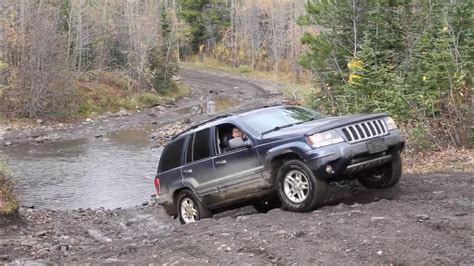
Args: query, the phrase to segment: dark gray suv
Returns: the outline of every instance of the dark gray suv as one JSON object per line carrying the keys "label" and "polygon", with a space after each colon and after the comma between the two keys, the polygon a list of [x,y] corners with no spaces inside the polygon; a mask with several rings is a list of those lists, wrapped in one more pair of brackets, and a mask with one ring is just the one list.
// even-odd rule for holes
{"label": "dark gray suv", "polygon": [[[155,182],[158,203],[163,206],[168,214],[178,218],[183,224],[210,217],[216,212],[245,205],[252,205],[259,211],[264,212],[279,206],[289,211],[304,212],[316,208],[324,202],[328,183],[346,180],[357,179],[367,188],[386,188],[395,185],[401,177],[402,166],[400,155],[404,147],[405,140],[392,118],[385,114],[356,115],[337,117],[326,117],[309,109],[297,106],[281,106],[261,107],[245,112],[225,114],[191,127],[174,137],[165,147],[162,153]],[[233,138],[231,133],[238,128],[242,134]]]}

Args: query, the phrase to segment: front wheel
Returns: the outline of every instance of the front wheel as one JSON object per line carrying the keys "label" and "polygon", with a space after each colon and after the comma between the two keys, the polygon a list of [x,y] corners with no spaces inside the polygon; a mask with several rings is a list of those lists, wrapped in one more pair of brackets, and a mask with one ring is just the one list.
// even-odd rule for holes
{"label": "front wheel", "polygon": [[186,224],[194,222],[206,218],[211,218],[212,214],[195,196],[191,191],[187,190],[182,190],[177,196],[177,211],[179,219],[182,224]]}
{"label": "front wheel", "polygon": [[388,188],[393,186],[398,183],[401,177],[402,171],[402,161],[399,155],[397,155],[394,160],[386,164],[370,170],[366,171],[360,173],[356,176],[359,182],[364,186],[370,189],[375,188]]}
{"label": "front wheel", "polygon": [[327,181],[317,179],[307,165],[300,160],[291,160],[284,163],[280,168],[277,175],[278,189],[278,195],[281,201],[283,208],[291,211],[300,212],[309,211],[321,205],[324,201],[327,189]]}

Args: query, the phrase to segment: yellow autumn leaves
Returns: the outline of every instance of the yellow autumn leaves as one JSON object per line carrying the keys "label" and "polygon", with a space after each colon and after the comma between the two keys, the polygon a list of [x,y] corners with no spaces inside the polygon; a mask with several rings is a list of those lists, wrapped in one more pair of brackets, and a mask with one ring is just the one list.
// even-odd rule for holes
{"label": "yellow autumn leaves", "polygon": [[357,74],[356,74],[363,66],[363,62],[359,58],[355,57],[348,62],[347,66],[349,70],[349,72],[348,83],[351,85],[359,85],[358,80],[360,80],[361,76]]}

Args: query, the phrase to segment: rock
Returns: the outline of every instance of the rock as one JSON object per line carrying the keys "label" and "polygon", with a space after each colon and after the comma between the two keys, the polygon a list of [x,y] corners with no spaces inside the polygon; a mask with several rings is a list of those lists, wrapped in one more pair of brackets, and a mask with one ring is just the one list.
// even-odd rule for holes
{"label": "rock", "polygon": [[236,219],[236,221],[240,222],[248,220],[248,217],[246,216],[238,216]]}
{"label": "rock", "polygon": [[97,138],[102,138],[103,136],[103,134],[98,134],[93,137]]}
{"label": "rock", "polygon": [[69,250],[69,246],[67,245],[63,245],[60,247],[60,251],[63,252],[67,252]]}
{"label": "rock", "polygon": [[91,123],[94,121],[90,118],[86,118],[85,121],[86,122]]}
{"label": "rock", "polygon": [[144,202],[140,205],[144,206],[148,206],[149,204],[149,202],[147,201]]}
{"label": "rock", "polygon": [[380,216],[374,216],[376,217],[371,217],[371,221],[373,222],[385,220],[388,218]]}
{"label": "rock", "polygon": [[156,106],[155,109],[157,109],[159,111],[164,111],[165,109],[165,107],[161,106]]}
{"label": "rock", "polygon": [[40,237],[45,236],[48,232],[45,230],[41,231],[40,231],[34,234],[35,237]]}
{"label": "rock", "polygon": [[120,111],[116,114],[120,117],[129,115],[128,114],[128,112],[124,109],[120,109]]}
{"label": "rock", "polygon": [[154,121],[150,122],[151,125],[155,125],[158,124],[158,121]]}
{"label": "rock", "polygon": [[465,216],[469,214],[466,212],[458,212],[453,214],[456,216]]}
{"label": "rock", "polygon": [[43,120],[39,119],[37,119],[36,122],[38,124],[43,124]]}
{"label": "rock", "polygon": [[430,218],[429,216],[422,214],[416,214],[415,217],[419,222],[429,220]]}
{"label": "rock", "polygon": [[383,253],[383,252],[379,250],[380,251],[377,251],[378,256],[379,255],[382,255]]}
{"label": "rock", "polygon": [[4,146],[11,146],[12,144],[12,142],[10,141],[8,141],[4,143]]}
{"label": "rock", "polygon": [[5,260],[9,260],[9,255],[0,255],[0,261]]}
{"label": "rock", "polygon": [[61,136],[58,134],[53,134],[49,136],[49,139],[56,141],[61,139]]}
{"label": "rock", "polygon": [[92,237],[94,239],[99,242],[110,242],[113,241],[109,238],[105,237],[102,233],[97,230],[93,229],[88,229],[90,230],[87,230],[88,235]]}
{"label": "rock", "polygon": [[23,246],[28,247],[32,247],[38,244],[38,241],[31,239],[26,239],[24,240],[20,243],[22,247]]}
{"label": "rock", "polygon": [[148,115],[153,117],[157,115],[153,112],[151,111],[146,113],[148,114]]}

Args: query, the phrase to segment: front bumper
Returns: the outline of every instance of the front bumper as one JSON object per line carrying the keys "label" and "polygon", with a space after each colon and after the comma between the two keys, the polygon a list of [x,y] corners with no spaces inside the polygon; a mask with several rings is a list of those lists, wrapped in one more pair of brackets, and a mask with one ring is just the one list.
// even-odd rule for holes
{"label": "front bumper", "polygon": [[317,178],[331,180],[345,179],[352,174],[358,172],[379,166],[391,161],[400,154],[404,147],[405,142],[405,138],[398,129],[390,131],[388,135],[380,137],[386,145],[388,149],[374,153],[369,152],[367,142],[372,140],[367,140],[352,144],[344,142],[311,150],[307,155],[307,162]]}

